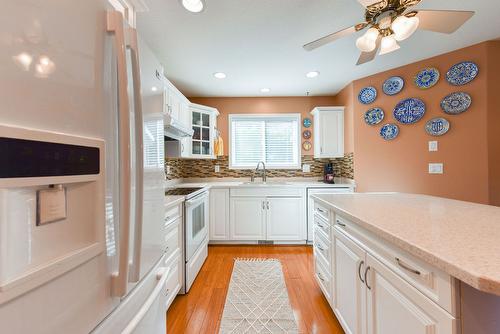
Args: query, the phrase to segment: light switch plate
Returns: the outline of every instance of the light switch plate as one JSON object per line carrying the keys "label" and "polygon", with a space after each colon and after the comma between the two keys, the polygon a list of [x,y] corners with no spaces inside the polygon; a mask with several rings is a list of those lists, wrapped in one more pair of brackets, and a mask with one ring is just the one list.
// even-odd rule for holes
{"label": "light switch plate", "polygon": [[307,164],[303,164],[302,169],[303,172],[306,173],[310,173],[311,171],[311,165]]}
{"label": "light switch plate", "polygon": [[444,172],[444,167],[443,163],[429,163],[429,174],[443,174]]}
{"label": "light switch plate", "polygon": [[218,173],[220,172],[220,165],[215,165],[215,172]]}
{"label": "light switch plate", "polygon": [[437,152],[438,150],[438,141],[429,141],[429,147],[428,145],[429,152]]}

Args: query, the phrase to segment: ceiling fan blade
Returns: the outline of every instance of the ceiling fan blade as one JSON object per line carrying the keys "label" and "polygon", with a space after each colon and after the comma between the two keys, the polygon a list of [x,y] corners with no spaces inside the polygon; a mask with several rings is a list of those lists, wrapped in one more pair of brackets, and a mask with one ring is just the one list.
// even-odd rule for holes
{"label": "ceiling fan blade", "polygon": [[476,13],[473,11],[460,11],[438,10],[418,10],[416,16],[420,19],[419,29],[427,30],[437,32],[443,33],[450,34],[454,32],[460,28],[464,23],[472,17]]}
{"label": "ceiling fan blade", "polygon": [[308,51],[311,51],[322,46],[330,43],[341,38],[352,34],[361,29],[356,29],[357,25],[352,27],[348,28],[342,30],[328,35],[309,43],[304,45],[303,48]]}
{"label": "ceiling fan blade", "polygon": [[369,62],[375,59],[376,56],[380,47],[382,38],[380,35],[377,39],[376,43],[376,47],[373,51],[369,52],[362,52],[356,64],[357,65],[361,65],[365,63]]}
{"label": "ceiling fan blade", "polygon": [[381,0],[357,0],[360,4],[366,8],[374,4],[381,2]]}

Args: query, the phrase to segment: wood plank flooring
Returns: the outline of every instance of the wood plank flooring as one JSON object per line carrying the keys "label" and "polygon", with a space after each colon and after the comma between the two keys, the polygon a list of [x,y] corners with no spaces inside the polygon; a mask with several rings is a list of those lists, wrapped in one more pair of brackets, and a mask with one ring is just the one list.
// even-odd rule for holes
{"label": "wood plank flooring", "polygon": [[168,334],[201,333],[213,334],[218,332],[233,266],[234,258],[276,258],[281,261],[291,304],[301,333],[344,333],[322,293],[314,277],[313,259],[312,248],[308,246],[220,246],[209,246],[209,255],[195,282],[187,295],[177,297],[169,309],[167,316],[167,330]]}

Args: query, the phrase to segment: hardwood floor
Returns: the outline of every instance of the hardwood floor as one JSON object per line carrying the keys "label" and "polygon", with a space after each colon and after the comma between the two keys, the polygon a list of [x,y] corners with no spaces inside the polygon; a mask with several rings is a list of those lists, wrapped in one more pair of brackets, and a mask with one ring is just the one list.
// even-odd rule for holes
{"label": "hardwood floor", "polygon": [[344,333],[322,293],[313,275],[313,259],[312,248],[307,246],[250,246],[209,246],[209,255],[188,295],[177,297],[169,309],[167,316],[167,333],[217,333],[221,319],[233,266],[234,258],[276,258],[281,261],[284,275],[292,308],[301,333]]}

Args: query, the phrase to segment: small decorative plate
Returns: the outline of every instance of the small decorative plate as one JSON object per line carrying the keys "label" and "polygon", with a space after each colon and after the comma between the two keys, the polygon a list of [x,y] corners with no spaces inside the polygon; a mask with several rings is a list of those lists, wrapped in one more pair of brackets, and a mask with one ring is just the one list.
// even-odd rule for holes
{"label": "small decorative plate", "polygon": [[304,139],[310,139],[311,137],[311,131],[309,130],[304,130],[302,135]]}
{"label": "small decorative plate", "polygon": [[358,96],[358,100],[363,104],[370,104],[374,102],[377,96],[377,92],[376,88],[372,87],[364,87],[360,92]]}
{"label": "small decorative plate", "polygon": [[440,73],[438,69],[434,68],[426,68],[417,73],[417,74],[414,79],[416,86],[422,89],[427,89],[432,87],[437,84],[440,78]]}
{"label": "small decorative plate", "polygon": [[468,61],[462,62],[454,65],[450,68],[446,75],[447,81],[452,85],[459,86],[467,84],[476,78],[479,72],[479,68],[475,63]]}
{"label": "small decorative plate", "polygon": [[376,125],[380,123],[383,120],[385,116],[384,111],[380,108],[372,108],[366,112],[364,116],[365,122],[369,125]]}
{"label": "small decorative plate", "polygon": [[380,135],[383,139],[388,140],[392,140],[396,138],[399,134],[399,127],[395,124],[390,123],[392,124],[387,124],[383,125],[380,131]]}
{"label": "small decorative plate", "polygon": [[311,142],[307,141],[305,141],[304,143],[303,141],[302,148],[306,151],[307,151],[311,150],[312,146]]}
{"label": "small decorative plate", "polygon": [[383,84],[383,91],[385,94],[390,96],[395,95],[402,91],[404,87],[404,80],[403,78],[398,76],[394,76],[386,80]]}
{"label": "small decorative plate", "polygon": [[470,106],[472,101],[470,95],[464,92],[455,92],[445,97],[441,102],[441,107],[444,112],[451,115],[455,115],[460,114],[468,110]]}
{"label": "small decorative plate", "polygon": [[412,124],[417,122],[425,115],[426,109],[424,102],[419,99],[415,98],[410,98],[403,100],[396,105],[393,112],[395,119],[399,122],[403,124]]}
{"label": "small decorative plate", "polygon": [[312,123],[311,119],[309,118],[305,118],[303,121],[303,125],[306,129],[307,128],[311,127]]}
{"label": "small decorative plate", "polygon": [[449,131],[450,125],[450,124],[446,119],[442,118],[438,117],[440,118],[434,118],[428,121],[425,126],[425,129],[428,134],[434,136],[441,136],[445,134]]}

